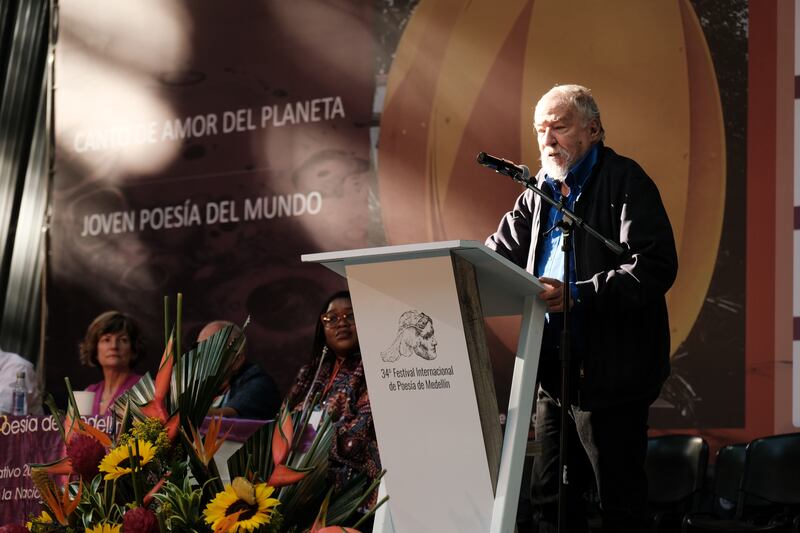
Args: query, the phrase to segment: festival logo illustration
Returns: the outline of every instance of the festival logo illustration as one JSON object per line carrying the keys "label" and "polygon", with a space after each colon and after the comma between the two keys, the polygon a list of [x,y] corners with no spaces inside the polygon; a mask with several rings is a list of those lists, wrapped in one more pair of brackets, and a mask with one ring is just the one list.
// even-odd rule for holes
{"label": "festival logo illustration", "polygon": [[401,357],[409,357],[416,355],[423,359],[432,360],[437,357],[436,348],[437,344],[432,318],[423,312],[416,310],[409,310],[402,313],[398,320],[398,327],[396,337],[381,355],[381,359],[385,362],[395,362]]}

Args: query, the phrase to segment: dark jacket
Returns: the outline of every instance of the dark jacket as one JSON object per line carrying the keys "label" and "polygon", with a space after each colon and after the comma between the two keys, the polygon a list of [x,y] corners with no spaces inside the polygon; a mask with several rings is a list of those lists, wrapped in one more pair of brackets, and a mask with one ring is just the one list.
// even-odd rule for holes
{"label": "dark jacket", "polygon": [[280,408],[281,398],[279,391],[272,377],[264,372],[258,365],[246,361],[237,374],[231,378],[229,398],[224,402],[224,407],[230,407],[236,410],[239,418],[269,420],[275,419]]}
{"label": "dark jacket", "polygon": [[[677,273],[677,255],[671,226],[656,186],[636,162],[617,154],[609,148],[600,145],[597,162],[591,176],[575,206],[575,213],[601,234],[621,243],[629,251],[621,259],[585,231],[577,230],[573,233],[578,296],[575,307],[582,316],[583,350],[579,383],[579,404],[586,409],[602,408],[634,401],[651,402],[656,399],[669,372],[670,337],[665,294],[674,281]],[[532,191],[526,190],[517,200],[513,210],[504,216],[496,233],[487,239],[486,245],[531,273],[541,246],[540,232],[547,222],[549,207]],[[536,182],[546,191],[551,192],[540,170]]]}

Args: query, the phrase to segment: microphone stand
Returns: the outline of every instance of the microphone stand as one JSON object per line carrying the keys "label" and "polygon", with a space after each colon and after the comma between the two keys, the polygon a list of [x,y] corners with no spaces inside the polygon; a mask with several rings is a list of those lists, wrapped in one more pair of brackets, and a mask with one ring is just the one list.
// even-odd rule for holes
{"label": "microphone stand", "polygon": [[559,211],[562,215],[562,220],[584,231],[601,242],[617,256],[623,256],[627,251],[627,249],[615,241],[604,236],[569,209],[561,202],[557,202],[539,188],[531,178],[529,169],[525,166],[521,166],[521,172],[510,177],[515,181],[523,185],[538,195],[546,202]]}
{"label": "microphone stand", "polygon": [[[569,479],[568,474],[568,433],[566,429],[569,419],[569,410],[571,406],[571,388],[570,384],[571,360],[569,321],[570,283],[570,267],[569,254],[571,250],[572,222],[563,217],[558,224],[562,232],[562,246],[564,266],[562,293],[563,320],[560,347],[561,373],[561,398],[560,421],[559,464],[558,525],[558,533],[566,533],[567,525],[568,507],[567,503]],[[562,209],[566,209],[563,204],[564,196],[559,204]]]}
{"label": "microphone stand", "polygon": [[[571,359],[569,319],[570,285],[570,265],[569,256],[572,246],[572,234],[575,227],[579,228],[603,243],[618,256],[624,255],[627,250],[623,246],[601,234],[565,206],[563,194],[561,201],[557,202],[539,188],[531,178],[529,169],[525,166],[508,165],[501,169],[495,168],[496,172],[506,175],[531,190],[562,214],[562,218],[558,225],[562,232],[562,245],[564,268],[562,291],[563,321],[560,346],[561,374],[561,395],[559,459],[558,527],[558,533],[567,533],[567,498],[569,481],[568,474],[568,435],[566,428],[569,421],[569,410],[571,406],[570,382],[571,368]],[[480,154],[477,160],[484,165]]]}

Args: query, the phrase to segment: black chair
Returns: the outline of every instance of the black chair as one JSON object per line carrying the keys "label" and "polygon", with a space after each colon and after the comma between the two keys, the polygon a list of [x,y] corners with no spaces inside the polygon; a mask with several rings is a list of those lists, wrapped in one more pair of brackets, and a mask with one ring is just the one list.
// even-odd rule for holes
{"label": "black chair", "polygon": [[741,482],[736,500],[736,511],[733,519],[725,519],[689,515],[684,519],[683,532],[709,531],[757,532],[790,532],[797,523],[796,517],[800,512],[800,432],[757,439],[747,445]]}
{"label": "black chair", "polygon": [[683,516],[688,512],[696,510],[706,471],[708,460],[708,445],[702,437],[690,435],[669,435],[649,438],[645,467],[648,478],[648,508],[653,521],[653,531],[680,531]]}
{"label": "black chair", "polygon": [[684,518],[684,524],[690,519],[694,524],[699,520],[709,520],[734,519],[739,496],[739,491],[745,463],[746,443],[739,443],[722,447],[718,452],[713,471],[713,480],[709,494],[709,500],[701,505],[702,511],[688,513]]}
{"label": "black chair", "polygon": [[718,518],[734,518],[739,498],[739,490],[744,470],[747,443],[738,443],[723,447],[718,451],[714,472],[714,478],[712,486],[712,514]]}

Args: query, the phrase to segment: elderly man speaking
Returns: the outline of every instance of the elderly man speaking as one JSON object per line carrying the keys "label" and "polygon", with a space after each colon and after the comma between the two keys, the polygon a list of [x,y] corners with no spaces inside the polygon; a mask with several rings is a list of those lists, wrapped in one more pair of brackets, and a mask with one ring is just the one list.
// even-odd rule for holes
{"label": "elderly man speaking", "polygon": [[540,295],[548,309],[540,357],[535,432],[543,453],[534,460],[531,490],[534,518],[541,531],[555,531],[558,513],[560,409],[569,408],[568,518],[563,531],[588,531],[580,496],[593,481],[599,493],[604,531],[646,531],[647,478],[643,468],[647,446],[648,412],[670,370],[669,361],[670,338],[665,294],[677,276],[677,255],[671,226],[656,185],[638,164],[606,147],[599,109],[589,89],[578,85],[561,85],[549,90],[536,105],[534,119],[542,166],[535,183],[604,236],[620,242],[627,252],[620,258],[586,232],[574,231],[574,250],[569,256],[570,281],[570,345],[572,354],[571,405],[562,406],[559,355],[560,333],[563,323],[562,283],[565,266],[561,246],[560,214],[529,189],[519,196],[513,209],[502,218],[498,229],[485,243],[493,250],[537,276],[546,288]]}

